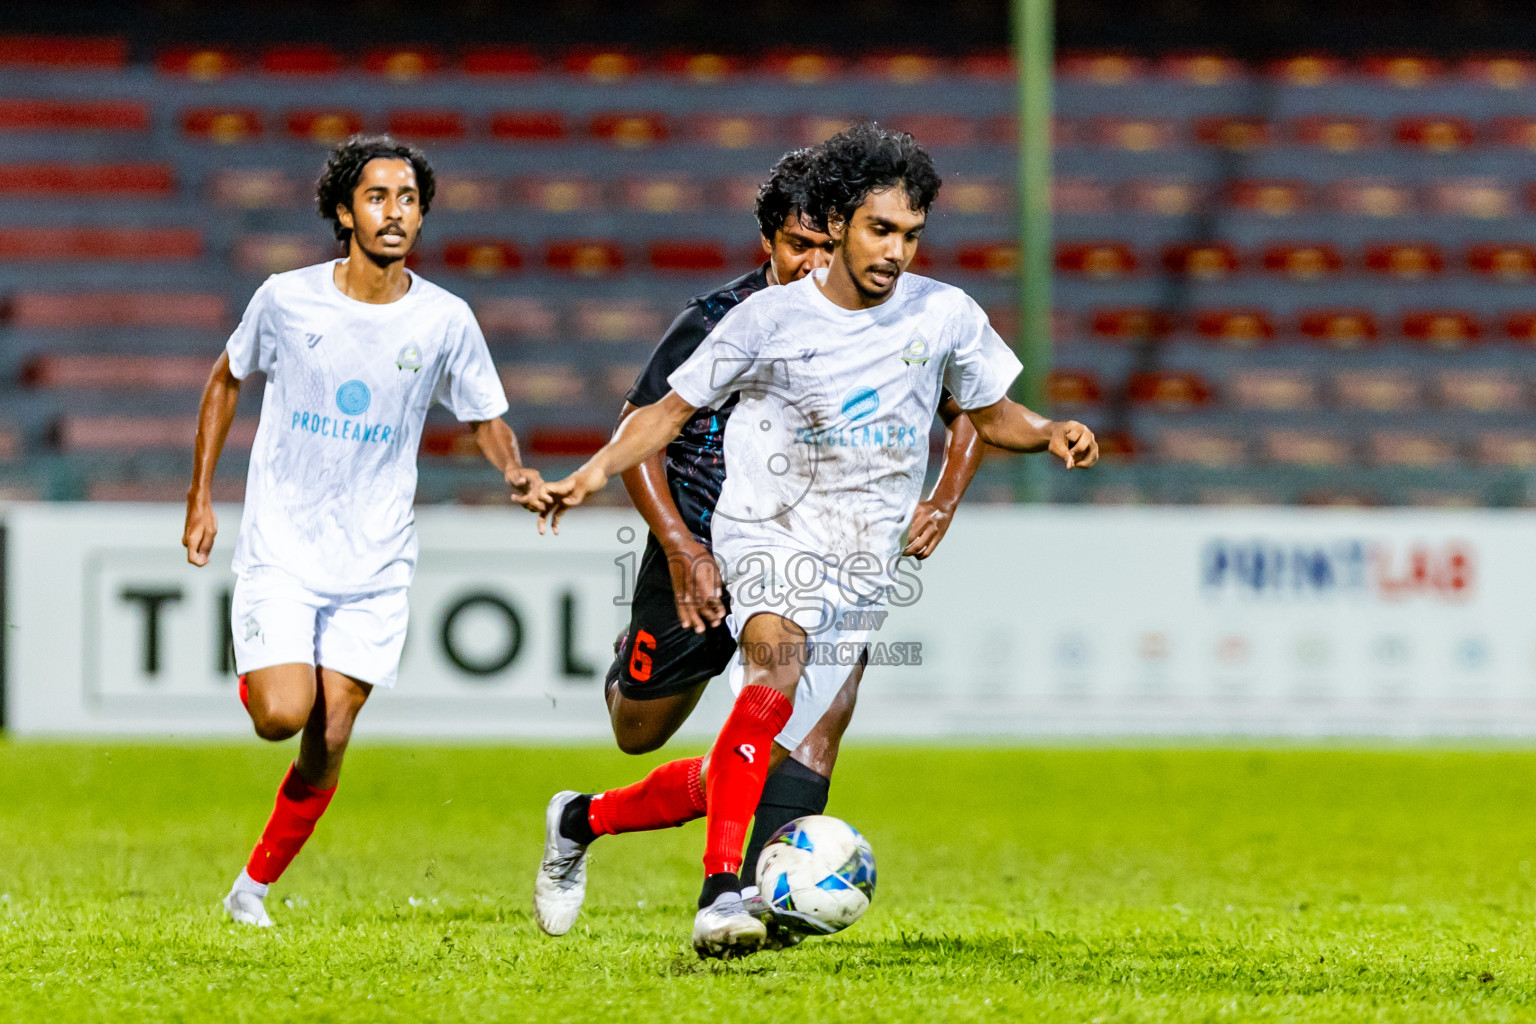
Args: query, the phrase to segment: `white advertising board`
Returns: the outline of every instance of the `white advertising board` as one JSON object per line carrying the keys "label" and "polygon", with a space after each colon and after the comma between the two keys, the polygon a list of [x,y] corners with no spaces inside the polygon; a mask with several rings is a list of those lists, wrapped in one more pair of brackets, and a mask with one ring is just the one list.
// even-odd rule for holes
{"label": "white advertising board", "polygon": [[[1376,510],[1008,508],[966,506],[934,559],[903,571],[904,586],[874,636],[884,655],[866,673],[853,731],[866,736],[1010,737],[1046,734],[1536,735],[1536,514]],[[9,725],[16,734],[235,734],[249,731],[226,654],[230,555],[239,509],[224,507],[213,565],[195,570],[183,561],[177,506],[17,505],[8,510],[6,675]],[[358,727],[373,734],[478,737],[601,738],[609,733],[600,684],[622,625],[645,532],[632,514],[582,509],[568,515],[559,538],[536,536],[531,517],[517,510],[431,509],[419,513],[421,551],[399,688],[372,699]],[[729,698],[718,682],[690,725],[696,735],[713,731]]]}

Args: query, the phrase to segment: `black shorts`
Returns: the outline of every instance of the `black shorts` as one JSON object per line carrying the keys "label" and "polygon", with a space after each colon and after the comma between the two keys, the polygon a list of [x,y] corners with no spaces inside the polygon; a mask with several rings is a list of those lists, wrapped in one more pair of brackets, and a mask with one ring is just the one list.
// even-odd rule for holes
{"label": "black shorts", "polygon": [[736,642],[723,622],[700,634],[684,627],[677,617],[674,593],[666,555],[654,535],[650,535],[638,570],[629,626],[615,643],[616,657],[607,674],[608,685],[617,684],[623,697],[636,700],[655,699],[685,692],[725,671],[736,650]]}

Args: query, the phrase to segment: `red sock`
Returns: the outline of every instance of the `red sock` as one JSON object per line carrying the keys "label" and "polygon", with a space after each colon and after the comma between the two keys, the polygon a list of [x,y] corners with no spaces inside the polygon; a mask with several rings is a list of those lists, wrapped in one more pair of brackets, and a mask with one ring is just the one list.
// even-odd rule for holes
{"label": "red sock", "polygon": [[793,702],[772,688],[758,683],[743,688],[711,751],[707,781],[708,826],[704,862],[706,874],[730,873],[739,874],[748,825],[760,800],[769,768],[772,743],[792,715]]}
{"label": "red sock", "polygon": [[243,674],[238,676],[238,694],[243,706],[249,711],[249,694],[246,675]]}
{"label": "red sock", "polygon": [[597,834],[619,834],[678,826],[705,815],[705,795],[701,777],[703,757],[695,757],[662,764],[636,784],[595,795],[591,800],[588,813],[588,823]]}
{"label": "red sock", "polygon": [[313,832],[316,824],[327,808],[336,789],[320,790],[306,782],[291,764],[278,792],[274,810],[248,862],[246,872],[252,880],[265,884],[276,882]]}

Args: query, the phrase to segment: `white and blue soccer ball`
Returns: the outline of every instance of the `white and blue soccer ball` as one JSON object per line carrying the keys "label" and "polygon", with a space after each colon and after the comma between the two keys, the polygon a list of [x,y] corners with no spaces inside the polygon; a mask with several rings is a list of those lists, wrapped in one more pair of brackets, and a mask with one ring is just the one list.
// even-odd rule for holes
{"label": "white and blue soccer ball", "polygon": [[875,857],[867,840],[847,823],[833,816],[815,815],[799,818],[780,828],[767,843],[758,859],[757,878],[761,896],[770,906],[774,920],[785,927],[811,934],[830,934],[849,927],[863,915],[872,900],[876,879]]}

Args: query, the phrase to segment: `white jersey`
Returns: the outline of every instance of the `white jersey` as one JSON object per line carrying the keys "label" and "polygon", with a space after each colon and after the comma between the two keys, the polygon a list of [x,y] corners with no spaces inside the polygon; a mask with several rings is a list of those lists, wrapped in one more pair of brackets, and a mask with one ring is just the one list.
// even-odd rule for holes
{"label": "white jersey", "polygon": [[279,569],[320,593],[359,593],[410,584],[417,555],[413,508],[417,476],[416,458],[425,415],[435,400],[462,421],[485,421],[503,415],[509,406],[479,326],[465,301],[411,273],[409,292],[395,303],[369,304],[347,297],[334,282],[335,261],[270,277],[257,291],[226,347],[232,375],[242,379],[258,369],[267,375],[258,430],[251,456],[243,514],[233,568],[243,577],[263,568]]}
{"label": "white jersey", "polygon": [[726,563],[726,575],[754,570],[732,565],[764,548],[805,552],[825,560],[838,574],[857,573],[860,559],[879,576],[897,553],[918,499],[928,463],[930,426],[945,387],[965,410],[982,408],[1002,398],[1022,367],[977,304],[959,289],[918,275],[903,274],[889,300],[865,311],[842,309],[820,291],[824,270],[788,285],[760,290],[730,311],[687,361],[668,377],[669,386],[692,406],[715,406],[733,391],[741,394],[724,434],[726,477],[712,525],[714,547]]}

